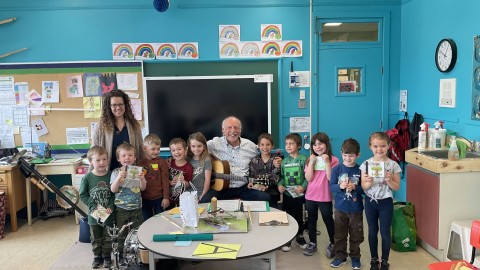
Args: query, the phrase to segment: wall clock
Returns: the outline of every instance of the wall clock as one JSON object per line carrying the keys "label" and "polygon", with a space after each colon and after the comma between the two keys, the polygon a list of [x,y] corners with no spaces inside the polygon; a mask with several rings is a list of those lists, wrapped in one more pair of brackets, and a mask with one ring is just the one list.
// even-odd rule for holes
{"label": "wall clock", "polygon": [[457,57],[457,48],[455,42],[451,39],[442,39],[438,44],[435,53],[435,61],[437,69],[441,72],[447,72],[451,71],[454,67],[456,63]]}

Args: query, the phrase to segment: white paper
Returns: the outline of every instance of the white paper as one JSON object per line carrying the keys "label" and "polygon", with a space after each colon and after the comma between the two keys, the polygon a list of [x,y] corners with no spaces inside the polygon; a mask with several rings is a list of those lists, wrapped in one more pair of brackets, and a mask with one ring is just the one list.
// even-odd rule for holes
{"label": "white paper", "polygon": [[47,103],[59,103],[59,82],[57,81],[42,81],[42,100]]}
{"label": "white paper", "polygon": [[309,75],[310,77],[310,72],[308,71],[297,71],[295,72],[290,72],[289,75],[289,86],[290,88],[301,87],[309,87],[310,85],[310,80]]}
{"label": "white paper", "polygon": [[95,133],[96,128],[97,130],[98,122],[91,122],[90,125],[90,133],[91,131],[90,135],[91,134],[90,138],[93,140],[93,137]]}
{"label": "white paper", "polygon": [[28,127],[29,125],[28,107],[25,105],[18,105],[12,107],[13,113],[13,118],[14,126],[21,127]]}
{"label": "white paper", "polygon": [[290,117],[290,132],[310,132],[310,117]]}
{"label": "white paper", "polygon": [[406,112],[407,110],[407,90],[400,90],[400,102],[399,111]]}
{"label": "white paper", "polygon": [[48,134],[48,129],[47,127],[41,118],[37,118],[39,119],[32,120],[31,125],[35,132],[37,133],[38,137],[40,137],[44,135]]}
{"label": "white paper", "polygon": [[22,140],[22,144],[24,145],[28,143],[34,143],[39,142],[39,139],[37,133],[33,131],[34,130],[30,127],[22,127],[21,132],[20,132]]}
{"label": "white paper", "polygon": [[141,99],[131,99],[132,111],[136,120],[142,120]]}
{"label": "white paper", "polygon": [[82,127],[80,128],[66,128],[66,131],[67,145],[74,144],[89,144],[88,129],[87,127]]}
{"label": "white paper", "polygon": [[139,97],[139,93],[125,92],[129,97],[131,99],[138,99]]}
{"label": "white paper", "polygon": [[42,97],[34,88],[27,93],[25,97],[33,104],[37,107],[38,107],[44,103],[42,99]]}
{"label": "white paper", "polygon": [[117,79],[117,85],[118,89],[125,90],[138,90],[138,78],[137,74],[118,74],[116,75]]}
{"label": "white paper", "polygon": [[12,106],[1,106],[0,109],[0,125],[6,125],[13,126],[13,117]]}
{"label": "white paper", "polygon": [[17,82],[14,87],[16,102],[17,104],[22,105],[27,105],[29,102],[25,95],[29,92],[29,86],[28,82]]}
{"label": "white paper", "polygon": [[11,134],[0,134],[0,149],[7,148],[15,148],[14,136],[12,132]]}
{"label": "white paper", "polygon": [[14,105],[16,104],[14,88],[14,78],[10,76],[5,76],[7,77],[0,77],[0,105]]}

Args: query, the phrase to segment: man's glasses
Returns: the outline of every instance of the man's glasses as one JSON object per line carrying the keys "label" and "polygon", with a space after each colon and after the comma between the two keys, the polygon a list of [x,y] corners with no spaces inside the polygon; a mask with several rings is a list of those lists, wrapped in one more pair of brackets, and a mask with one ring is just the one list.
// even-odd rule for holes
{"label": "man's glasses", "polygon": [[126,105],[124,104],[111,104],[111,106],[110,104],[111,108],[122,108]]}

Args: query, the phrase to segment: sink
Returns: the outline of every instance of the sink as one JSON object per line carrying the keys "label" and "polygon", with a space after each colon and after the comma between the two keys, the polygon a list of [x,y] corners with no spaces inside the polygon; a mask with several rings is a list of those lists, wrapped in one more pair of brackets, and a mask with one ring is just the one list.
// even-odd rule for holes
{"label": "sink", "polygon": [[[428,151],[421,151],[420,154],[426,155],[430,157],[441,159],[448,159],[448,150],[432,150]],[[467,152],[465,158],[480,158],[480,154],[479,154],[472,152]]]}

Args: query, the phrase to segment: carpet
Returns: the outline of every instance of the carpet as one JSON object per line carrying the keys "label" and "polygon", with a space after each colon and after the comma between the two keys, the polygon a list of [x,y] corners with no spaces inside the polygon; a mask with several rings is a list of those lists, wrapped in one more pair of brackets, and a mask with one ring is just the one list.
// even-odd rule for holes
{"label": "carpet", "polygon": [[[241,270],[266,270],[269,268],[269,264],[261,259],[257,258],[249,258],[247,259],[232,260],[217,262],[204,262],[193,264],[189,261],[183,261],[179,262],[172,260],[159,260],[156,264],[156,269],[167,269],[171,270],[175,269],[184,270],[218,269]],[[90,270],[93,259],[93,255],[91,249],[91,243],[86,243],[76,242],[62,254],[58,260],[48,269],[53,270]],[[139,269],[148,269],[148,265],[141,265]],[[278,255],[277,257],[277,264],[278,262]]]}

